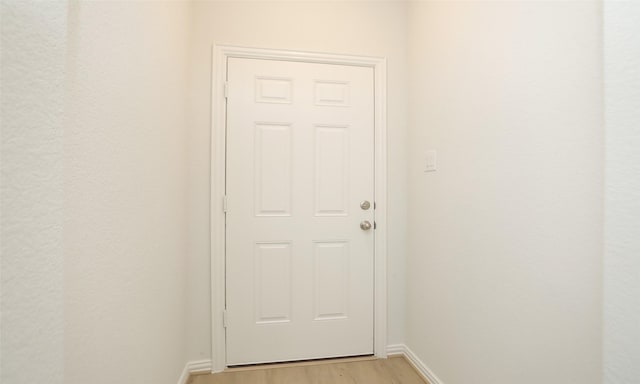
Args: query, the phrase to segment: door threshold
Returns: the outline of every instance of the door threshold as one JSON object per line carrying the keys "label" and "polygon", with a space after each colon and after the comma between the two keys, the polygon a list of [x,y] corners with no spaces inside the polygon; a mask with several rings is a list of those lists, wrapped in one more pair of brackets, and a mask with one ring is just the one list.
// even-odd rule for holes
{"label": "door threshold", "polygon": [[364,355],[360,356],[339,357],[303,360],[298,361],[265,363],[258,364],[238,365],[227,367],[223,372],[232,372],[269,369],[295,367],[321,365],[325,364],[346,363],[375,360],[378,359],[373,355]]}

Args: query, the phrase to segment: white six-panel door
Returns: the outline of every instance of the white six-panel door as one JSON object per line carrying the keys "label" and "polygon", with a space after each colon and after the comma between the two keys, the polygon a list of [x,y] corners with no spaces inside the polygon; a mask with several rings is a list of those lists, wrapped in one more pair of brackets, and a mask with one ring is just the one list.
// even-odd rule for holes
{"label": "white six-panel door", "polygon": [[255,59],[229,58],[227,70],[227,166],[226,261],[227,365],[233,365],[369,354],[373,354],[374,240],[374,125],[373,68],[366,67]]}

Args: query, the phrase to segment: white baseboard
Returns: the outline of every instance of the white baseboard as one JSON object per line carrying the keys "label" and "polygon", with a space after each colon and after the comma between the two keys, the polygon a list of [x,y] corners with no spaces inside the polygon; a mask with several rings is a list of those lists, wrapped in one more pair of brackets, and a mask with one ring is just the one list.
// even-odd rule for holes
{"label": "white baseboard", "polygon": [[386,350],[388,356],[406,355],[405,354],[405,352],[407,348],[404,344],[394,344],[392,345],[387,345]]}
{"label": "white baseboard", "polygon": [[423,378],[427,380],[431,384],[444,384],[417,356],[410,348],[403,344],[395,344],[393,345],[388,345],[386,349],[389,356],[398,355],[404,356]]}
{"label": "white baseboard", "polygon": [[210,373],[212,370],[212,364],[211,360],[200,360],[198,361],[187,362],[179,379],[177,384],[187,384],[190,375],[198,373]]}

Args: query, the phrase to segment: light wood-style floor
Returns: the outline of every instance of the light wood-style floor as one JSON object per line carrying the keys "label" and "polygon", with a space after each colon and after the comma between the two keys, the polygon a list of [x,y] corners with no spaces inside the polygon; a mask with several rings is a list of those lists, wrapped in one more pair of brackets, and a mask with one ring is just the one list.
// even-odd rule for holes
{"label": "light wood-style floor", "polygon": [[403,357],[391,357],[387,359],[378,359],[340,360],[285,364],[277,364],[258,367],[231,369],[222,373],[190,376],[189,384],[428,384]]}

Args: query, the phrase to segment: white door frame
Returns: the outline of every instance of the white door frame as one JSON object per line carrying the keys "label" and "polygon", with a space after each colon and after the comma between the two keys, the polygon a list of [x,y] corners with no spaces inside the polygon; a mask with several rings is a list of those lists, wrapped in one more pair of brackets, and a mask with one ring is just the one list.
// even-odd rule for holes
{"label": "white door frame", "polygon": [[386,358],[387,328],[387,270],[386,266],[387,254],[387,200],[386,81],[386,59],[382,58],[292,51],[250,48],[221,45],[214,45],[212,66],[211,151],[211,202],[210,206],[211,242],[211,278],[212,372],[220,372],[226,368],[226,341],[223,315],[225,307],[225,217],[223,204],[225,193],[226,126],[225,89],[227,59],[231,57],[293,61],[360,66],[374,68],[374,91],[375,157],[374,161],[375,173],[375,219],[376,223],[374,261],[374,353],[376,357]]}

